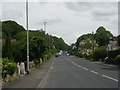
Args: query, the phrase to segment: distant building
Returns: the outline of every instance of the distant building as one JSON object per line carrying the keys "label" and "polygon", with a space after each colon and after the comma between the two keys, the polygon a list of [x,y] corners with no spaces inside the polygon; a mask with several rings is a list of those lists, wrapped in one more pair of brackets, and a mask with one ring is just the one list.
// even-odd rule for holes
{"label": "distant building", "polygon": [[115,40],[110,40],[108,45],[107,46],[107,50],[109,51],[118,49],[118,42]]}
{"label": "distant building", "polygon": [[6,39],[0,39],[0,43],[2,43],[6,42]]}
{"label": "distant building", "polygon": [[[6,41],[6,39],[0,39],[0,43],[5,43]],[[16,42],[16,39],[11,39],[11,42]]]}
{"label": "distant building", "polygon": [[81,45],[85,44],[85,40],[83,40],[79,42],[79,45]]}
{"label": "distant building", "polygon": [[77,48],[76,45],[77,44],[72,44],[71,47],[72,50],[75,50]]}

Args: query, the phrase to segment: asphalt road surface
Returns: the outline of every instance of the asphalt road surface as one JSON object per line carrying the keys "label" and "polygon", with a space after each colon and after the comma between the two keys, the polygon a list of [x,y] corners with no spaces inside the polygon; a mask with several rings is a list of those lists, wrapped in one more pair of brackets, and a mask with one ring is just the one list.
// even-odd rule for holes
{"label": "asphalt road surface", "polygon": [[61,56],[59,57],[55,57],[50,60],[38,69],[30,73],[30,75],[26,75],[21,78],[3,86],[5,88],[118,88],[118,70],[117,66],[108,66],[100,64],[95,62],[91,62],[86,60],[82,58],[78,58],[74,56]]}

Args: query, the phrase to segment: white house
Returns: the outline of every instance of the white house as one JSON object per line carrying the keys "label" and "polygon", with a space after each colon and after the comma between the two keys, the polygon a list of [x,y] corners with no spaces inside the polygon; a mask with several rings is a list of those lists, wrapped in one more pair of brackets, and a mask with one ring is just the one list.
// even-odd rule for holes
{"label": "white house", "polygon": [[118,49],[118,42],[115,40],[110,40],[108,45],[107,48],[108,51],[114,50]]}

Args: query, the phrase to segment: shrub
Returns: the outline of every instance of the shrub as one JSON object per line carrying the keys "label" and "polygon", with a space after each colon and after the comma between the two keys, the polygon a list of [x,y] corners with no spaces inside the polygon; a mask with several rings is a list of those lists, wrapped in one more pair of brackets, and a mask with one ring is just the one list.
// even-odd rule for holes
{"label": "shrub", "polygon": [[120,54],[120,50],[111,50],[113,51],[108,51],[108,57],[111,58],[116,58],[118,54],[119,55]]}
{"label": "shrub", "polygon": [[115,64],[115,59],[113,58],[107,58],[105,61],[105,63],[110,64]]}
{"label": "shrub", "polygon": [[15,72],[16,70],[16,66],[17,66],[15,62],[12,60],[10,60],[6,58],[4,59],[2,59],[2,76],[4,77],[8,76],[6,75],[8,74],[12,76]]}
{"label": "shrub", "polygon": [[82,53],[78,53],[78,57],[83,58],[83,54]]}
{"label": "shrub", "polygon": [[120,55],[117,55],[116,60],[116,64],[120,65]]}
{"label": "shrub", "polygon": [[50,58],[52,55],[50,52],[46,54],[45,53],[45,57],[47,60],[50,59]]}
{"label": "shrub", "polygon": [[101,58],[102,62],[106,56],[107,58],[107,53],[106,49],[101,48],[98,48],[94,51],[93,55],[93,59],[96,60],[100,60]]}
{"label": "shrub", "polygon": [[33,61],[35,65],[36,65],[40,64],[40,61],[38,59],[34,59]]}
{"label": "shrub", "polygon": [[93,54],[94,53],[90,52],[86,55],[86,59],[87,59],[89,60],[93,58]]}

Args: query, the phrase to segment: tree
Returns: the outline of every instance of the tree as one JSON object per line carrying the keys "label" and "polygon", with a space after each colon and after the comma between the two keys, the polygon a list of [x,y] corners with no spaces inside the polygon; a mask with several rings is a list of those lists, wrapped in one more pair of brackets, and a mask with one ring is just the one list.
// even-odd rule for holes
{"label": "tree", "polygon": [[6,41],[3,46],[2,55],[3,58],[6,57],[9,59],[10,59],[14,58],[12,56],[13,51],[12,53],[12,49],[11,40],[9,36],[6,40]]}
{"label": "tree", "polygon": [[[2,53],[3,53],[3,57],[7,57],[11,58],[11,57],[13,58],[15,62],[20,62],[27,61],[27,35],[26,30],[22,27],[24,26],[19,25],[17,22],[13,21],[5,21],[1,22],[0,21],[0,25],[1,25],[2,22],[2,25],[0,28],[2,27],[2,37],[4,39],[6,39],[6,43],[3,43],[3,47],[1,48],[3,48]],[[35,59],[44,58],[42,57],[47,56],[47,58],[51,56],[55,51],[53,48],[49,49],[48,48],[49,42],[48,38],[52,39],[51,41],[50,39],[50,44],[52,48],[53,46],[54,45],[56,49],[60,49],[65,50],[69,47],[68,46],[64,41],[62,38],[55,37],[51,35],[47,35],[46,36],[45,31],[41,30],[29,30],[29,45],[30,61],[31,61]],[[11,42],[12,39],[17,39],[13,42]]]}
{"label": "tree", "polygon": [[30,41],[30,58],[31,60],[35,59],[39,60],[39,59],[44,57],[45,52],[47,48],[47,46],[46,42],[43,38],[37,37],[33,37]]}
{"label": "tree", "polygon": [[53,36],[52,39],[53,37],[54,44],[56,49],[61,50],[68,50],[68,46],[64,41],[62,38],[60,38]]}
{"label": "tree", "polygon": [[113,36],[111,32],[106,30],[105,28],[101,26],[101,27],[98,28],[95,34],[95,38],[99,46],[103,46],[107,45],[110,39],[114,37]]}
{"label": "tree", "polygon": [[118,40],[118,46],[120,46],[120,35],[116,38],[118,38],[117,42]]}
{"label": "tree", "polygon": [[8,21],[3,21],[2,24],[2,31],[3,37],[1,38],[7,38],[9,36],[12,38],[10,39],[16,38],[15,35],[20,32],[25,31],[25,29],[20,25],[14,21],[10,21],[12,20]]}

